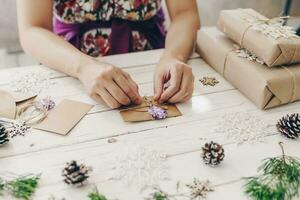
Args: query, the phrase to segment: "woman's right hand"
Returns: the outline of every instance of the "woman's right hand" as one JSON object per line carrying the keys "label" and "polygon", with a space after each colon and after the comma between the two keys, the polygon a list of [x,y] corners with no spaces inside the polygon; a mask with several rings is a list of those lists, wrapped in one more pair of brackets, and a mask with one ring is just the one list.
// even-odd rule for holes
{"label": "woman's right hand", "polygon": [[132,80],[129,74],[114,66],[109,64],[97,63],[97,62],[92,64],[84,66],[80,69],[78,76],[79,79],[83,84],[91,97],[98,102],[104,102],[110,107],[114,109],[119,107],[123,105],[129,105],[131,102],[138,105],[142,103],[142,98],[139,93],[137,84]]}

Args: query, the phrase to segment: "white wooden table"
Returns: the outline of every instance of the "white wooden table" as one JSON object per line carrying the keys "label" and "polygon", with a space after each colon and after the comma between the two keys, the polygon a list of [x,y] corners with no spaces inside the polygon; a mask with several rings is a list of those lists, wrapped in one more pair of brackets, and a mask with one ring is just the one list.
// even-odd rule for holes
{"label": "white wooden table", "polygon": [[[280,155],[279,141],[284,141],[286,153],[300,157],[299,140],[293,141],[284,138],[277,134],[267,137],[264,143],[238,145],[233,141],[214,131],[221,116],[229,112],[247,112],[261,117],[274,124],[283,115],[300,111],[300,103],[295,103],[266,111],[260,110],[230,84],[226,81],[195,54],[188,63],[192,66],[195,76],[195,90],[192,100],[178,106],[184,116],[164,120],[139,123],[127,123],[123,122],[117,110],[111,110],[103,105],[96,105],[67,136],[63,136],[36,130],[23,137],[16,138],[7,146],[0,148],[0,175],[6,172],[23,173],[42,173],[40,184],[34,198],[44,200],[53,195],[58,199],[64,197],[68,200],[82,200],[87,199],[87,194],[95,183],[101,192],[111,199],[130,200],[141,200],[149,194],[149,190],[141,192],[135,185],[127,185],[121,180],[110,180],[112,174],[114,157],[127,146],[139,145],[151,148],[166,153],[168,157],[166,161],[170,180],[166,181],[160,181],[160,186],[171,193],[175,192],[177,180],[183,183],[191,183],[194,177],[204,180],[208,179],[214,184],[230,183],[219,187],[209,194],[207,199],[228,199],[235,200],[247,199],[243,192],[242,181],[229,183],[242,177],[254,175],[263,158]],[[121,67],[130,74],[140,87],[140,92],[144,95],[152,95],[154,68],[162,51],[157,50],[140,53],[128,54],[106,57],[107,61]],[[54,84],[42,92],[39,96],[52,96],[57,102],[67,98],[89,103],[97,104],[88,97],[79,81],[65,75],[49,70]],[[81,188],[70,187],[62,181],[61,170],[70,159],[93,167],[93,171],[88,185]],[[212,168],[204,164],[201,159],[201,146],[212,140],[224,145],[226,157],[220,166]],[[48,69],[41,66],[30,66],[10,69],[0,71],[0,88],[9,88],[9,83],[15,72],[24,72],[30,70],[37,70]],[[203,86],[198,80],[204,76],[214,76],[221,82],[214,87]],[[118,141],[112,144],[107,141],[112,137]],[[0,199],[12,199],[5,196]]]}

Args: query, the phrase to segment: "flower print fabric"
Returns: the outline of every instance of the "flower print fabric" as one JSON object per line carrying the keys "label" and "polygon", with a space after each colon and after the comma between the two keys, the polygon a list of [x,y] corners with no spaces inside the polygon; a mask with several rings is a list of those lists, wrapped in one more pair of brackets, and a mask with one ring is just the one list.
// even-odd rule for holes
{"label": "flower print fabric", "polygon": [[[94,57],[112,54],[111,50],[114,40],[110,38],[112,32],[112,28],[110,23],[116,19],[120,19],[122,22],[135,23],[135,22],[139,23],[145,21],[150,21],[149,19],[154,18],[161,9],[161,0],[54,0],[53,9],[55,20],[58,20],[60,24],[70,27],[92,23],[107,24],[103,27],[91,28],[76,28],[79,29],[76,33],[80,35],[80,43],[77,47],[83,52]],[[129,51],[140,51],[152,49],[154,45],[148,40],[148,38],[152,38],[157,39],[157,37],[148,37],[146,35],[143,31],[135,30],[131,30],[130,39],[130,44],[131,46]],[[65,37],[68,41],[67,34],[57,34]],[[162,22],[158,25],[162,26]],[[164,40],[164,36],[160,38]],[[154,39],[152,43],[156,43]],[[161,27],[154,27],[157,29]]]}

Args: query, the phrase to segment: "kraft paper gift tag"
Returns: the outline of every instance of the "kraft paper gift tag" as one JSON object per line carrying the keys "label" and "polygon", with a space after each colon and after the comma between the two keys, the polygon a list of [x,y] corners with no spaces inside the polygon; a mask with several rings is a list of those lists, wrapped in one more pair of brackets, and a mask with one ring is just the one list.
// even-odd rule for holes
{"label": "kraft paper gift tag", "polygon": [[93,105],[88,104],[70,100],[64,100],[52,110],[43,121],[34,127],[36,129],[42,130],[55,133],[62,135],[67,135],[73,127],[75,127],[80,120],[86,115],[93,106]]}
{"label": "kraft paper gift tag", "polygon": [[[129,106],[120,110],[120,113],[122,117],[125,122],[137,122],[150,121],[155,120],[148,112],[149,105],[145,100],[141,105],[135,106]],[[167,118],[182,116],[182,114],[179,110],[176,105],[172,104],[164,104],[160,105],[155,105],[167,111]]]}
{"label": "kraft paper gift tag", "polygon": [[8,118],[11,119],[15,119],[17,111],[17,110],[25,104],[30,102],[34,100],[37,95],[35,94],[28,94],[30,93],[25,94],[16,92],[12,92],[10,93],[6,91],[0,90],[0,117]]}

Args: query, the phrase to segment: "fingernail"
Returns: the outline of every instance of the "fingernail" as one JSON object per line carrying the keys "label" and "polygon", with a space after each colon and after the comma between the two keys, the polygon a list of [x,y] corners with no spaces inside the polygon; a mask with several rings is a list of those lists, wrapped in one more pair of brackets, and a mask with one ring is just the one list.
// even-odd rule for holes
{"label": "fingernail", "polygon": [[159,104],[163,103],[164,100],[163,99],[159,99],[158,102]]}

